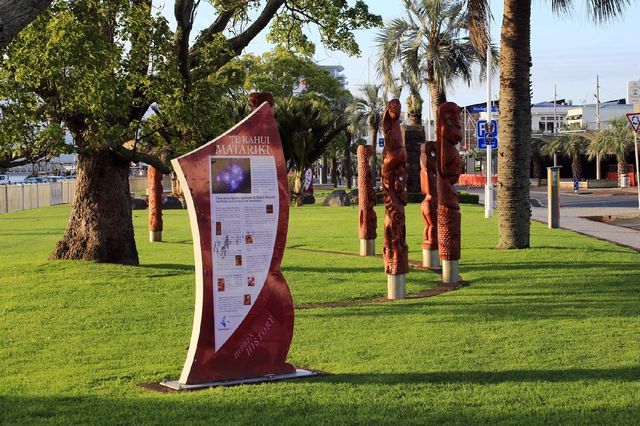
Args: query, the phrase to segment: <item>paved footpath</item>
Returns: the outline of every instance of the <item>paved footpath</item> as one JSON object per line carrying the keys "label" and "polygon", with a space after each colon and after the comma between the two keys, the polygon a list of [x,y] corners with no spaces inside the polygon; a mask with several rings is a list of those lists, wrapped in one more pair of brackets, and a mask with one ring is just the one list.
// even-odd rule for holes
{"label": "paved footpath", "polygon": [[[583,218],[590,216],[602,216],[639,215],[638,208],[623,208],[609,207],[605,209],[601,208],[560,208],[560,227],[603,240],[608,241],[640,251],[640,231],[623,227],[590,220]],[[541,222],[547,223],[547,207],[532,207],[532,219]]]}
{"label": "paved footpath", "polygon": [[[583,217],[596,216],[624,216],[629,215],[638,216],[640,212],[637,207],[632,208],[603,206],[591,207],[567,207],[563,208],[561,204],[560,213],[560,227],[566,229],[624,246],[640,252],[640,230],[633,229],[585,219]],[[542,207],[532,207],[532,219],[547,224],[547,216],[546,199]],[[590,192],[602,195],[616,195],[620,194],[620,190],[601,190]],[[480,193],[480,203],[484,204],[484,194]],[[562,192],[563,195],[573,195],[569,192]],[[580,196],[589,197],[586,194]],[[626,191],[630,194],[633,192]]]}

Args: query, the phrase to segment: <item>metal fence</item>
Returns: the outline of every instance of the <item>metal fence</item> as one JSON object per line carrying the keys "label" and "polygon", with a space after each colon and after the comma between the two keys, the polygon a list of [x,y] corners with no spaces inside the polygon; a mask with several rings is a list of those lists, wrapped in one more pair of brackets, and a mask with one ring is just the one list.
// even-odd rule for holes
{"label": "metal fence", "polygon": [[76,182],[72,180],[53,183],[44,183],[5,185],[0,185],[0,213],[8,213],[42,207],[61,204],[68,204],[73,202]]}
{"label": "metal fence", "polygon": [[[69,180],[52,183],[17,184],[7,185],[0,185],[0,213],[9,213],[24,210],[62,204],[71,204],[74,198],[76,182],[75,180]],[[130,191],[133,193],[146,191],[147,187],[147,177],[129,177]],[[169,176],[165,176],[163,180],[163,186],[165,191],[171,190],[171,181]]]}

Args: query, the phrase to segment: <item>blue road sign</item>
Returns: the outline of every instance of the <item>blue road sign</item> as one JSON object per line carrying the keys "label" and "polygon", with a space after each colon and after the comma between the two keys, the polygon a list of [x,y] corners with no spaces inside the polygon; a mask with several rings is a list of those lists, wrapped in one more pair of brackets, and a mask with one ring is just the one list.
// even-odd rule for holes
{"label": "blue road sign", "polygon": [[478,148],[481,149],[486,149],[488,144],[490,145],[492,149],[497,149],[498,147],[498,141],[497,137],[493,137],[490,142],[488,139],[482,138],[478,138]]}
{"label": "blue road sign", "polygon": [[384,147],[384,142],[385,142],[384,138],[379,138],[378,144],[379,142],[379,147]]}
{"label": "blue road sign", "polygon": [[[486,138],[487,134],[491,134],[497,138],[498,132],[498,124],[497,120],[491,120],[491,126],[486,126],[488,125],[486,120],[479,120],[477,123],[477,138]],[[486,128],[488,127],[491,129]]]}
{"label": "blue road sign", "polygon": [[[487,109],[486,106],[474,106],[470,108],[471,112],[474,113],[486,112]],[[494,105],[491,106],[491,111],[494,112],[498,112],[498,108]]]}

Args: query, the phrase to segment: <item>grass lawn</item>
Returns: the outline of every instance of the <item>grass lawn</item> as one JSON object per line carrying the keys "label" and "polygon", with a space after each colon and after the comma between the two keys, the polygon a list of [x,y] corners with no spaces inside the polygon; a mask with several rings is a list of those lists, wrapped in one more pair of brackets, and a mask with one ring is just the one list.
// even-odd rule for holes
{"label": "grass lawn", "polygon": [[[496,251],[497,231],[495,219],[484,220],[482,206],[463,206],[463,247],[460,273],[472,286],[427,299],[296,310],[296,331],[288,360],[297,366],[335,373],[329,377],[174,394],[156,394],[135,385],[179,377],[191,332],[194,291],[193,256],[189,226],[185,211],[165,211],[165,243],[147,243],[146,212],[134,212],[141,267],[46,260],[64,229],[69,211],[67,205],[0,215],[1,258],[0,267],[0,423],[21,424],[378,424],[470,424],[493,423],[528,424],[633,424],[640,420],[640,253],[562,230],[550,230],[539,224],[532,224],[532,250]],[[384,297],[387,285],[381,259],[327,254],[300,249],[357,252],[357,207],[336,208],[306,206],[292,209],[287,250],[283,266],[296,305]],[[420,260],[421,222],[418,205],[409,205],[407,229],[411,259]],[[428,271],[414,271],[407,276],[409,292],[415,293],[434,286],[438,276]]]}

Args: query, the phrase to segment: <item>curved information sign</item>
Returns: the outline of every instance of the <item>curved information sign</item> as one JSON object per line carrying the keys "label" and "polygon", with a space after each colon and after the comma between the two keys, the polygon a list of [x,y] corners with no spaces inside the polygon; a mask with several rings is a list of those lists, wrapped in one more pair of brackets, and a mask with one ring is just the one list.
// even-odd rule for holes
{"label": "curved information sign", "polygon": [[[285,163],[280,138],[270,105],[266,101],[235,127],[202,147],[172,161],[187,200],[193,237],[196,272],[196,303],[191,341],[186,361],[177,388],[191,385],[285,374],[296,376],[296,369],[285,361],[292,338],[294,314],[291,294],[280,270],[287,234],[289,197]],[[166,382],[166,386],[175,387],[176,382]]]}

